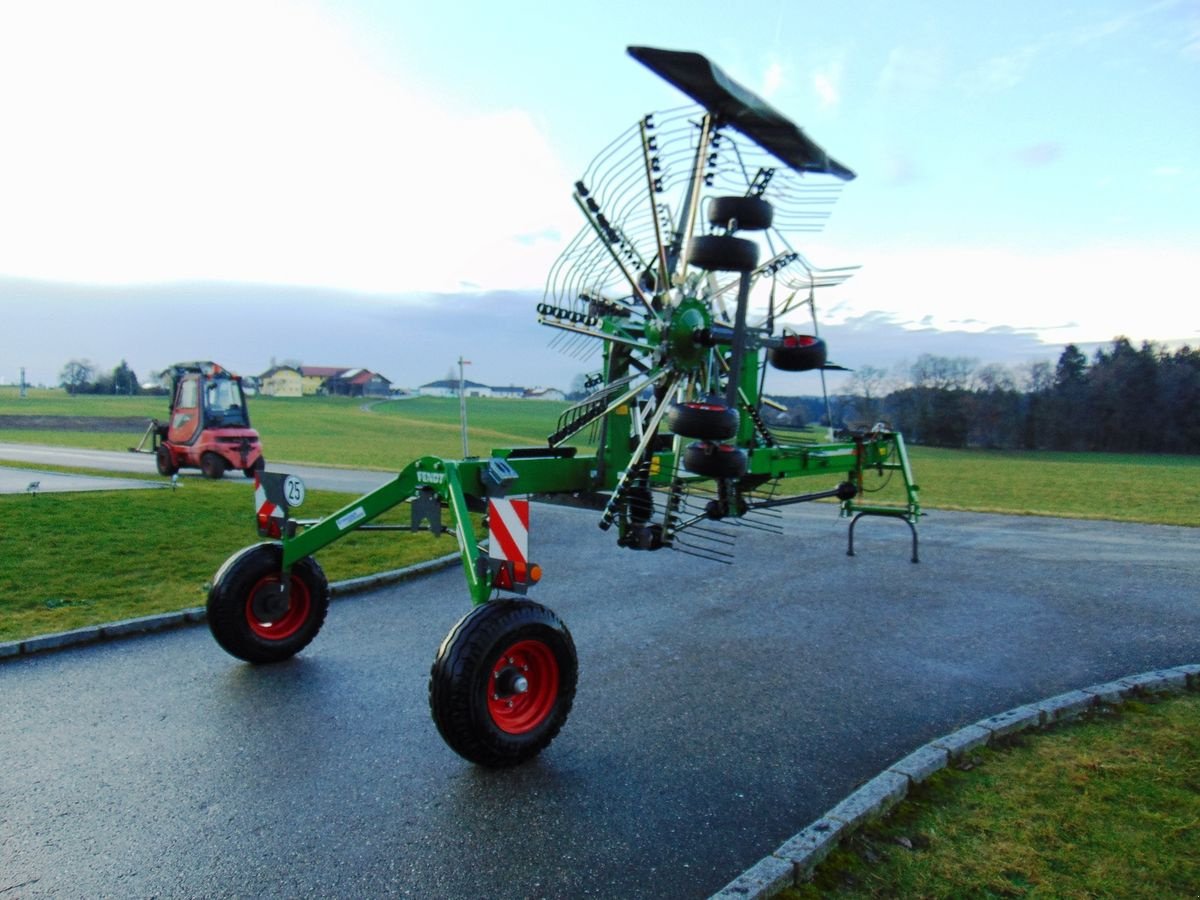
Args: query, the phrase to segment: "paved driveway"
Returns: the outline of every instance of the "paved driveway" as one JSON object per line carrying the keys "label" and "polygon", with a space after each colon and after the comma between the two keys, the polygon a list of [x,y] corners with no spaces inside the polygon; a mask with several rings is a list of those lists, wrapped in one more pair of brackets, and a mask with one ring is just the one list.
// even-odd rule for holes
{"label": "paved driveway", "polygon": [[1200,661],[1200,606],[1196,602],[1200,530],[933,512],[923,523],[922,564],[909,563],[907,529],[896,521],[864,520],[856,531],[857,558],[845,556],[845,524],[828,505],[787,511],[783,538],[751,532],[739,539],[740,563],[727,568],[666,551],[650,554],[618,550],[589,513],[535,506],[532,548],[547,573],[535,596],[563,615],[579,646],[582,680],[566,729],[539,759],[511,772],[487,772],[461,761],[442,744],[427,714],[426,680],[434,649],[468,602],[457,570],[335,603],[325,629],[310,648],[289,663],[256,669],[225,656],[202,627],[0,663],[0,896],[139,896],[700,897],[717,890],[867,778],[927,740],[992,713],[1058,692],[1148,669]]}

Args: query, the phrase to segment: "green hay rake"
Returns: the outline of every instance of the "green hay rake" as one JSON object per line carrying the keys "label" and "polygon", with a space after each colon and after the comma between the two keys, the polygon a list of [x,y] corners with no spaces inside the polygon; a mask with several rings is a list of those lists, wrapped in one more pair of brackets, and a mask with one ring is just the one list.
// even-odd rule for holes
{"label": "green hay rake", "polygon": [[[769,427],[762,415],[765,369],[820,372],[834,367],[816,330],[814,290],[843,282],[854,269],[817,269],[792,247],[788,235],[818,229],[842,183],[855,177],[780,114],[698,54],[634,47],[628,53],[700,105],[646,116],[602,152],[575,186],[575,199],[587,223],[553,266],[538,316],[568,353],[599,349],[601,368],[588,382],[588,397],[565,412],[545,446],[494,450],[488,458],[418,458],[389,482],[319,522],[290,516],[304,495],[298,478],[263,472],[255,483],[259,532],[268,540],[235,553],[218,571],[208,598],[208,621],[218,644],[240,659],[263,664],[289,658],[313,640],[326,616],[329,587],[313,554],[352,531],[375,529],[450,532],[456,537],[473,609],[452,628],[433,662],[428,691],[433,719],[447,744],[466,759],[489,767],[517,764],[539,753],[560,732],[576,691],[576,652],[570,633],[554,612],[524,597],[542,574],[528,554],[529,498],[593,508],[621,547],[649,551],[665,548],[732,563],[735,537],[742,527],[780,531],[779,507],[833,497],[850,522],[848,552],[853,555],[853,527],[862,516],[892,516],[908,524],[917,563],[918,493],[901,435],[882,426],[825,443]],[[901,474],[906,502],[899,506],[862,505],[864,474]],[[789,494],[793,479],[809,476],[837,479],[832,488]],[[372,523],[401,503],[411,508],[408,525]],[[782,322],[796,311],[812,316],[812,333],[795,332]],[[567,441],[587,431],[596,450],[585,452]],[[470,514],[485,513],[486,548]]]}

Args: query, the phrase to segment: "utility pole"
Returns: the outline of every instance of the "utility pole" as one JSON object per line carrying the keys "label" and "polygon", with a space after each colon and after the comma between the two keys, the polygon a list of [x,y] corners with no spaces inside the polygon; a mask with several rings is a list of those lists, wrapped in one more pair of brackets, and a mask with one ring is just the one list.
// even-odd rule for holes
{"label": "utility pole", "polygon": [[470,361],[465,360],[460,356],[458,360],[459,372],[460,427],[461,429],[462,455],[465,460],[469,455],[467,429],[467,418],[465,398],[465,389],[464,366],[471,364]]}

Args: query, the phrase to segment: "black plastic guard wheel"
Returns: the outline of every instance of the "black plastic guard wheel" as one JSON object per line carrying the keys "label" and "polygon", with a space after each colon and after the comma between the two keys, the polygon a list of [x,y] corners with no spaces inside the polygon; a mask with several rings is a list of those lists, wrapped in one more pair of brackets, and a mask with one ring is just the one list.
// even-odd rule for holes
{"label": "black plastic guard wheel", "polygon": [[733,437],[737,432],[740,421],[740,416],[737,410],[729,407],[720,402],[689,402],[673,404],[667,415],[667,426],[673,433],[686,437],[703,440],[725,440]]}
{"label": "black plastic guard wheel", "polygon": [[709,203],[707,214],[710,224],[727,229],[733,222],[736,230],[763,230],[769,228],[773,221],[773,208],[770,203],[760,197],[748,196],[727,196],[713,198]]}
{"label": "black plastic guard wheel", "polygon": [[329,592],[326,576],[316,560],[310,557],[301,560],[292,567],[290,589],[286,601],[281,595],[282,545],[268,542],[248,547],[228,559],[217,572],[207,599],[207,623],[217,643],[231,655],[252,663],[272,663],[290,658],[310,643],[321,628],[328,610]]}
{"label": "black plastic guard wheel", "polygon": [[767,354],[769,363],[775,368],[784,371],[808,371],[822,368],[827,362],[827,348],[824,340],[816,336],[788,334],[784,336],[779,347],[770,348]]}
{"label": "black plastic guard wheel", "polygon": [[578,663],[573,638],[556,614],[531,600],[499,599],[477,606],[454,626],[440,647],[430,672],[429,695],[431,714],[443,739],[455,752],[470,761],[490,768],[517,765],[537,755],[554,739],[568,717],[576,691]]}
{"label": "black plastic guard wheel", "polygon": [[711,271],[750,272],[756,267],[758,258],[758,246],[754,241],[726,235],[703,235],[693,238],[688,248],[687,258],[689,264]]}
{"label": "black plastic guard wheel", "polygon": [[733,445],[699,441],[688,445],[683,453],[683,465],[689,471],[697,475],[712,478],[739,478],[747,472],[748,460],[745,451]]}

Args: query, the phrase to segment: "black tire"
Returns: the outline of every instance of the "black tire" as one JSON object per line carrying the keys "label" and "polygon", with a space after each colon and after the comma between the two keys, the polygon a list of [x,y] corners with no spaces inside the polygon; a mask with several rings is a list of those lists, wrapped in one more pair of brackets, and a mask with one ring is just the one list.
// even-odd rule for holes
{"label": "black tire", "polygon": [[728,228],[731,222],[735,223],[733,230],[763,230],[769,228],[773,221],[773,207],[769,202],[759,197],[737,196],[716,197],[710,201],[707,211],[710,224],[723,228]]}
{"label": "black tire", "polygon": [[217,643],[231,655],[252,663],[274,663],[290,658],[310,643],[321,628],[328,610],[329,592],[327,579],[319,564],[309,556],[292,566],[288,605],[275,611],[270,608],[281,584],[282,546],[277,543],[262,543],[244,549],[225,562],[216,575],[207,599],[207,623]]}
{"label": "black tire", "polygon": [[827,348],[823,339],[809,335],[784,335],[782,346],[770,348],[768,352],[768,360],[773,367],[785,371],[808,371],[822,368],[827,362]]}
{"label": "black tire", "polygon": [[443,641],[430,671],[429,698],[432,717],[447,745],[466,760],[488,767],[510,767],[536,756],[553,740],[567,719],[576,692],[578,662],[573,639],[564,624],[553,612],[534,602],[521,599],[498,599],[478,606],[460,620]]}
{"label": "black tire", "polygon": [[687,257],[690,265],[712,271],[748,272],[756,268],[758,257],[758,245],[754,242],[746,239],[724,235],[704,235],[693,238],[689,245]]}
{"label": "black tire", "polygon": [[246,478],[251,479],[255,477],[256,473],[260,473],[265,470],[265,457],[260,456],[254,464],[242,470]]}
{"label": "black tire", "polygon": [[683,465],[689,471],[697,475],[712,478],[739,478],[746,473],[748,462],[745,451],[733,445],[699,441],[688,445],[684,452]]}
{"label": "black tire", "polygon": [[667,415],[667,425],[670,431],[681,436],[702,440],[726,440],[736,435],[740,421],[740,416],[737,410],[718,402],[688,402],[673,404]]}
{"label": "black tire", "polygon": [[159,445],[156,454],[156,467],[159,474],[165,477],[169,477],[177,473],[178,469],[168,448],[163,445]]}
{"label": "black tire", "polygon": [[216,480],[223,477],[227,468],[227,461],[217,453],[209,451],[202,454],[200,461],[200,469],[205,477]]}

